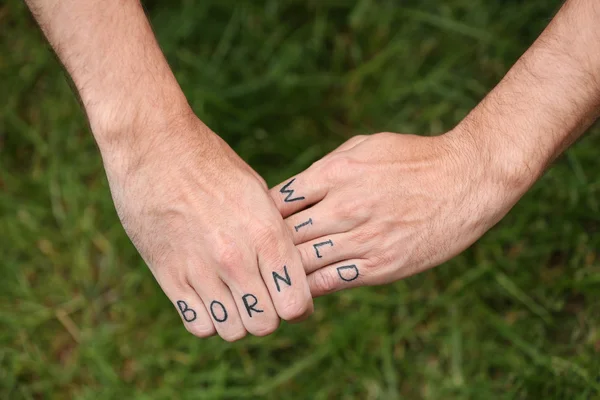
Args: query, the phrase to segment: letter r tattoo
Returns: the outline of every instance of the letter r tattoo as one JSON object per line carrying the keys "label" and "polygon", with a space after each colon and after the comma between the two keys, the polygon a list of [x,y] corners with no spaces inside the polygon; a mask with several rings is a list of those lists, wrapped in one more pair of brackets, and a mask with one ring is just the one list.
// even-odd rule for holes
{"label": "letter r tattoo", "polygon": [[[257,313],[261,313],[265,310],[263,310],[256,308],[257,303],[258,305],[258,300],[255,295],[249,293],[244,295],[243,294],[242,298],[245,307],[248,314],[251,318],[253,317],[251,311],[253,311]],[[252,298],[252,303],[249,303],[248,298]]]}

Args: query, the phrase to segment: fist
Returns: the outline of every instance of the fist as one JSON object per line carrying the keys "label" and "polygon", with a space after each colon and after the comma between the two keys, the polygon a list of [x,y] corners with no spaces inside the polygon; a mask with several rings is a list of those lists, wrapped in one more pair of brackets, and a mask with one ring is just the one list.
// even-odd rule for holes
{"label": "fist", "polygon": [[117,211],[127,233],[178,312],[186,328],[196,336],[205,337],[216,333],[230,342],[244,337],[247,332],[260,336],[269,334],[278,327],[280,319],[299,320],[312,313],[313,305],[299,253],[281,216],[270,198],[264,181],[223,142],[193,115],[150,132],[138,132],[139,142],[125,155],[116,158],[112,152],[104,161]]}

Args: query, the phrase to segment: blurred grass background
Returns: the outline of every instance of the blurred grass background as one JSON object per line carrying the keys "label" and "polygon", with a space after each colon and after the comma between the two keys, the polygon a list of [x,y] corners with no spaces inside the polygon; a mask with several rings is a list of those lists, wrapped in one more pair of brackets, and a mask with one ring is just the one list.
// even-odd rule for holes
{"label": "blurred grass background", "polygon": [[[600,399],[600,130],[596,127],[562,157],[501,223],[464,254],[434,270],[385,287],[357,289],[317,299],[315,316],[301,325],[285,325],[273,335],[229,344],[218,338],[203,340],[190,336],[121,228],[112,204],[100,157],[82,112],[62,70],[21,1],[9,0],[0,3],[0,318],[0,399],[243,399]],[[299,171],[354,134],[387,131],[432,135],[452,128],[502,76],[542,30],[560,5],[559,1],[475,0],[422,1],[360,0],[194,0],[156,1],[145,2],[159,41],[196,113],[273,185]]]}

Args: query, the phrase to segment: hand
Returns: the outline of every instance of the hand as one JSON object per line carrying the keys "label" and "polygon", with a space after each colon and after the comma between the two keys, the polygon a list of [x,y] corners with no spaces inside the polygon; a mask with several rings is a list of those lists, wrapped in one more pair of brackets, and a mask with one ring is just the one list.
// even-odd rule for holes
{"label": "hand", "polygon": [[438,265],[463,251],[502,217],[519,197],[499,196],[500,187],[484,163],[486,157],[473,151],[466,132],[454,132],[436,137],[425,137],[387,133],[354,137],[298,175],[273,188],[270,193],[285,220],[301,255],[313,297],[351,287],[389,283]]}
{"label": "hand", "polygon": [[161,287],[179,312],[186,328],[196,336],[203,337],[217,333],[226,340],[231,341],[241,338],[248,332],[259,336],[271,333],[279,326],[279,317],[288,320],[300,319],[312,313],[313,307],[307,282],[298,253],[279,213],[269,197],[266,184],[231,148],[193,115],[187,114],[151,130],[138,130],[123,136],[137,138],[134,145],[118,147],[109,151],[102,149],[107,173],[116,208],[125,230],[151,270]]}

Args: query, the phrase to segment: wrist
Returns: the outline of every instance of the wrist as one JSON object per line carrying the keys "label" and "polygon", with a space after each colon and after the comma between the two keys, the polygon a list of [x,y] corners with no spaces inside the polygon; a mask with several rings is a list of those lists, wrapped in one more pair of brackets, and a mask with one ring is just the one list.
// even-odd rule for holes
{"label": "wrist", "polygon": [[526,141],[530,132],[518,132],[517,126],[505,127],[493,124],[486,119],[480,108],[485,108],[480,105],[474,110],[453,129],[448,134],[455,142],[459,143],[464,152],[468,153],[476,168],[480,170],[479,174],[481,178],[506,194],[513,194],[519,197],[530,188],[543,172],[548,161],[543,154],[529,151]]}
{"label": "wrist", "polygon": [[175,106],[146,108],[140,108],[136,114],[118,118],[111,118],[111,112],[97,115],[107,118],[97,119],[92,128],[101,153],[105,169],[110,178],[120,180],[131,174],[143,169],[148,165],[161,164],[173,154],[177,154],[182,148],[191,147],[198,151],[212,142],[209,136],[214,135],[197,117],[186,103]]}
{"label": "wrist", "polygon": [[524,152],[520,146],[510,142],[510,139],[498,132],[493,132],[484,122],[470,115],[452,130],[443,135],[448,146],[455,155],[456,163],[461,165],[460,171],[471,190],[477,198],[476,202],[479,208],[479,217],[484,225],[489,228],[499,221],[514,205],[532,185],[544,169],[536,167],[537,163],[527,159],[528,155]]}
{"label": "wrist", "polygon": [[147,94],[141,94],[137,96],[125,94],[120,97],[116,96],[97,103],[92,102],[85,104],[85,108],[92,132],[101,150],[108,151],[122,147],[135,145],[136,141],[143,140],[146,132],[149,136],[152,131],[166,127],[173,121],[186,117],[193,113],[182,92],[174,92],[169,97],[151,99]]}

